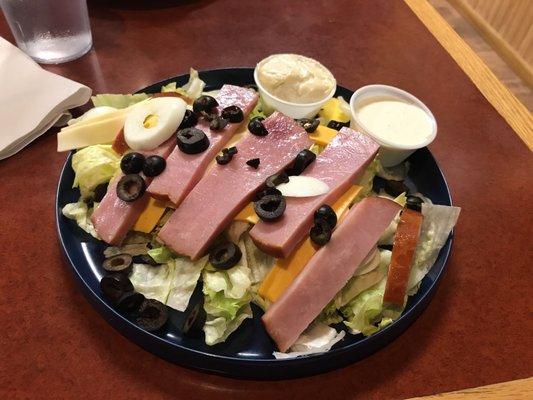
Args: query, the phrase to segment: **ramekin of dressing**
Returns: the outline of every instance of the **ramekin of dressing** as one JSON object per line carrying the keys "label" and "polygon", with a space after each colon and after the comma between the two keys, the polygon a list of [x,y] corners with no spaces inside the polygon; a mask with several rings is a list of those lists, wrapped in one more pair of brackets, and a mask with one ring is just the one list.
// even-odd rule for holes
{"label": "ramekin of dressing", "polygon": [[260,61],[254,71],[254,78],[264,103],[270,108],[281,112],[288,116],[296,119],[314,116],[327,101],[332,98],[336,90],[336,81],[333,75],[327,68],[317,61],[311,58],[295,54],[274,54]]}
{"label": "ramekin of dressing", "polygon": [[384,167],[390,167],[400,163],[416,150],[427,146],[435,139],[437,132],[437,122],[428,107],[412,94],[395,87],[384,85],[369,85],[360,88],[351,96],[350,105],[352,116],[351,127],[362,131],[375,139],[381,146],[379,153],[379,159]]}

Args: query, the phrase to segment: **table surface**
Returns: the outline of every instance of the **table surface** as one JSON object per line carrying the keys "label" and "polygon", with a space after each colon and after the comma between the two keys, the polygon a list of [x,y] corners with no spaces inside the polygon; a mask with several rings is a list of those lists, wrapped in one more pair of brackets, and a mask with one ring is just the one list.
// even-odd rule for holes
{"label": "table surface", "polygon": [[[77,61],[45,68],[92,87],[95,92],[130,92],[158,80],[187,72],[190,66],[200,69],[235,66],[253,66],[259,59],[276,52],[298,52],[318,59],[330,68],[340,84],[354,89],[373,82],[399,86],[418,96],[431,108],[439,124],[439,135],[430,148],[447,177],[455,204],[462,208],[448,269],[432,302],[420,318],[400,338],[367,359],[339,370],[303,379],[272,382],[241,381],[197,372],[165,362],[126,340],[102,319],[83,297],[59,248],[54,215],[56,185],[66,154],[55,153],[55,132],[49,132],[19,154],[1,162],[0,261],[3,271],[0,281],[0,323],[1,327],[0,388],[1,398],[183,398],[280,399],[339,398],[392,399],[426,395],[532,376],[533,350],[529,268],[533,254],[531,243],[533,220],[531,177],[533,166],[531,153],[403,2],[377,1],[299,1],[269,0],[267,7],[238,1],[94,1],[89,2],[95,49]],[[6,22],[0,20],[0,35],[12,41]]]}

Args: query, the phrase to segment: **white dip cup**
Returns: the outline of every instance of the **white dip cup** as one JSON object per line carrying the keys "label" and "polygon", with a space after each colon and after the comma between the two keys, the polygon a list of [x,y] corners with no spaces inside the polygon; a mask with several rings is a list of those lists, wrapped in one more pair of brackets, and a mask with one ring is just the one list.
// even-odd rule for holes
{"label": "white dip cup", "polygon": [[325,103],[334,96],[336,89],[336,83],[332,88],[329,94],[318,102],[308,103],[296,103],[283,100],[273,95],[266,90],[258,78],[258,69],[267,58],[261,61],[256,67],[254,71],[254,79],[260,94],[265,105],[270,108],[278,111],[292,118],[297,119],[314,117]]}
{"label": "white dip cup", "polygon": [[[350,127],[360,131],[370,136],[380,144],[379,159],[384,167],[390,167],[399,164],[415,151],[428,145],[434,140],[437,134],[437,123],[432,113],[424,103],[408,92],[392,86],[377,84],[362,87],[355,91],[350,100],[351,118]],[[373,100],[384,99],[396,99],[416,106],[423,110],[427,115],[431,123],[432,131],[430,135],[423,140],[414,145],[402,143],[401,139],[392,141],[377,136],[365,126],[357,117],[356,111],[363,105],[367,104]]]}

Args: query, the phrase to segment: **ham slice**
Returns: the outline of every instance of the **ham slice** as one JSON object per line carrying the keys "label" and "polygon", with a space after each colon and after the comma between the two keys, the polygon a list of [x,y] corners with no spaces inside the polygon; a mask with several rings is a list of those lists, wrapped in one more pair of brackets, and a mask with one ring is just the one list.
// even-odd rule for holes
{"label": "ham slice", "polygon": [[[209,164],[233,135],[242,123],[230,123],[222,131],[212,132],[209,128],[209,123],[202,119],[195,127],[205,132],[210,141],[210,147],[205,151],[198,154],[184,154],[177,146],[168,158],[166,167],[162,174],[155,178],[149,186],[148,191],[152,196],[162,200],[169,200],[177,207],[201,178]],[[219,110],[231,105],[238,105],[243,111],[245,119],[257,103],[258,95],[253,90],[231,85],[224,85],[217,96],[217,100],[219,104]]]}
{"label": "ham slice", "polygon": [[404,209],[401,215],[395,235],[394,240],[394,244],[391,257],[391,261],[389,269],[383,299],[383,303],[391,308],[399,310],[403,309],[413,258],[420,234],[423,217],[422,213],[409,209]]}
{"label": "ham slice", "polygon": [[[106,194],[92,215],[91,219],[98,234],[105,242],[115,245],[120,245],[126,235],[133,227],[139,216],[143,211],[148,203],[150,195],[146,193],[139,199],[133,202],[125,202],[117,197],[116,186],[123,175],[122,173],[111,181]],[[153,155],[158,155],[165,158],[169,155],[176,145],[176,139],[175,135],[153,150],[140,152],[146,156]],[[145,177],[146,182],[148,185],[151,179]]]}
{"label": "ham slice", "polygon": [[390,224],[401,208],[397,203],[387,199],[376,197],[369,197],[352,207],[343,221],[333,233],[330,242],[318,250],[303,270],[283,294],[267,311],[262,318],[264,324],[269,334],[275,341],[280,351],[284,352],[297,340],[300,335],[345,285],[354,274],[361,263],[376,244],[380,236]]}
{"label": "ham slice", "polygon": [[[287,116],[276,112],[262,122],[270,134],[262,137],[248,133],[237,145],[238,152],[229,164],[223,165],[215,164],[185,199],[159,233],[159,239],[176,252],[196,259],[203,254],[213,240],[227,225],[242,208],[252,200],[254,194],[263,184],[266,178],[278,172],[291,163],[299,151],[310,146],[311,142],[304,129]],[[256,169],[247,165],[246,161],[253,158],[260,158],[260,166]]]}
{"label": "ham slice", "polygon": [[279,258],[285,258],[294,250],[296,246],[308,233],[312,225],[315,210],[324,204],[332,205],[350,186],[363,172],[368,165],[374,158],[379,148],[378,144],[368,136],[348,128],[342,128],[329,145],[301,175],[317,178],[328,185],[330,189],[328,193],[318,196],[302,198],[286,197],[287,206],[284,215],[278,220],[273,222],[261,221],[252,228],[250,235],[256,245],[262,250]]}

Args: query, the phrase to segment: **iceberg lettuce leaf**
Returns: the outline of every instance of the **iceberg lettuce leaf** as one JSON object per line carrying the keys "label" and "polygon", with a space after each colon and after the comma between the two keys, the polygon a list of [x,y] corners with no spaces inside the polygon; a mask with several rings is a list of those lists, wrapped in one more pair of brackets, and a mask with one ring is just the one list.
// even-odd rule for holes
{"label": "iceberg lettuce leaf", "polygon": [[77,151],[72,157],[72,167],[75,173],[73,187],[79,187],[82,198],[90,197],[93,191],[98,185],[109,182],[115,174],[119,171],[120,165],[120,156],[112,149],[111,145],[92,145]]}
{"label": "iceberg lettuce leaf", "polygon": [[173,264],[173,270],[169,287],[170,287],[166,302],[168,306],[179,311],[185,311],[188,305],[202,271],[207,262],[207,257],[206,257],[194,262],[185,257],[179,257],[169,261],[169,264]]}
{"label": "iceberg lettuce leaf", "polygon": [[138,94],[99,94],[91,97],[94,107],[99,107],[104,106],[113,107],[117,109],[121,109],[126,108],[130,106],[145,100],[150,96],[144,93],[140,93]]}
{"label": "iceberg lettuce leaf", "polygon": [[305,330],[286,353],[274,352],[273,354],[276,359],[284,359],[326,352],[328,351],[345,336],[345,332],[342,330],[338,332],[334,329],[323,323],[314,323]]}
{"label": "iceberg lettuce leaf", "polygon": [[[77,225],[86,232],[90,234],[97,239],[100,239],[96,231],[90,218],[94,209],[95,208],[89,208],[87,204],[83,201],[77,201],[79,202],[66,204],[63,208],[62,213],[65,217],[76,221]],[[94,203],[94,207],[96,207],[98,203]]]}

